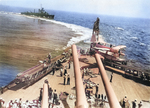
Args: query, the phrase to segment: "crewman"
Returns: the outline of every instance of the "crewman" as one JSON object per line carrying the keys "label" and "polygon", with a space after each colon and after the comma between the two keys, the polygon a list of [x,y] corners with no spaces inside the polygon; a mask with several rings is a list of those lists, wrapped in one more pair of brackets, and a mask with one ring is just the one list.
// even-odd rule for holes
{"label": "crewman", "polygon": [[67,85],[70,85],[70,76],[68,75],[67,81]]}
{"label": "crewman", "polygon": [[41,102],[42,98],[43,88],[41,88],[40,93],[39,101]]}
{"label": "crewman", "polygon": [[57,95],[56,90],[54,90],[53,97],[53,105],[55,103],[56,104],[57,99]]}
{"label": "crewman", "polygon": [[101,97],[103,101],[103,94],[101,94]]}
{"label": "crewman", "polygon": [[113,74],[113,72],[111,75],[110,82],[112,82]]}
{"label": "crewman", "polygon": [[141,108],[143,104],[142,105],[142,101],[140,101],[139,105],[138,103],[138,108]]}
{"label": "crewman", "polygon": [[122,107],[125,108],[125,105],[127,101],[127,97],[126,95],[123,99],[123,102]]}
{"label": "crewman", "polygon": [[55,63],[52,69],[53,69],[53,76],[55,73],[56,67]]}
{"label": "crewman", "polygon": [[65,86],[66,79],[66,75],[64,75],[64,84]]}
{"label": "crewman", "polygon": [[70,61],[68,62],[69,66],[68,69],[70,69]]}
{"label": "crewman", "polygon": [[96,90],[95,95],[96,97],[98,93],[98,85],[100,84],[96,84],[95,88],[96,86]]}
{"label": "crewman", "polygon": [[61,67],[60,71],[60,75],[62,78],[63,73],[63,69]]}
{"label": "crewman", "polygon": [[51,53],[48,54],[48,60],[49,58],[48,63],[52,62],[51,61],[51,57],[52,59]]}
{"label": "crewman", "polygon": [[64,74],[65,76],[67,73],[67,69],[65,67]]}
{"label": "crewman", "polygon": [[137,104],[137,100],[135,99],[132,103],[132,108],[136,108]]}

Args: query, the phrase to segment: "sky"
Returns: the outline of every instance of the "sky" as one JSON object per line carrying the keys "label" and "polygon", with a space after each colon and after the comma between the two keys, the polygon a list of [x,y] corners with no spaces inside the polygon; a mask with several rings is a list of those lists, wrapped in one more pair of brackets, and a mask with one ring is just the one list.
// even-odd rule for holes
{"label": "sky", "polygon": [[19,7],[36,8],[40,8],[42,3],[42,7],[43,7],[46,9],[54,10],[69,11],[74,12],[89,13],[107,15],[123,16],[130,17],[134,17],[149,18],[150,20],[150,0],[0,0],[0,4],[3,5],[14,6]]}

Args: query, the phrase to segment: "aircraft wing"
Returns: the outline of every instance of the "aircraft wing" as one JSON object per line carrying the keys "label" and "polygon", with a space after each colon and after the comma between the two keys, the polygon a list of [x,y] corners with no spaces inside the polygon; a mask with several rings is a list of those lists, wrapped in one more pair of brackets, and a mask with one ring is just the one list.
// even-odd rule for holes
{"label": "aircraft wing", "polygon": [[111,49],[105,48],[93,47],[94,49],[99,50],[105,51],[109,51]]}
{"label": "aircraft wing", "polygon": [[126,46],[124,45],[120,45],[118,46],[112,47],[112,49],[117,50],[126,48]]}

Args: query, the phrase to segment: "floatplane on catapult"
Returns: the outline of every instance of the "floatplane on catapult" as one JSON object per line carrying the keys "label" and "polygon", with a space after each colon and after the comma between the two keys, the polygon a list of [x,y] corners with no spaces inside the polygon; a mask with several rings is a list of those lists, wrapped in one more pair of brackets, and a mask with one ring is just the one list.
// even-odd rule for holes
{"label": "floatplane on catapult", "polygon": [[122,58],[121,57],[121,56],[125,56],[125,54],[121,51],[123,50],[127,47],[124,45],[114,46],[105,42],[100,39],[99,30],[99,18],[97,18],[96,22],[94,24],[92,36],[91,40],[90,51],[92,53],[99,53],[103,58],[104,56],[104,59],[109,61],[116,62],[120,62],[121,64],[126,65],[127,63],[126,59]]}
{"label": "floatplane on catapult", "polygon": [[[128,64],[127,63],[126,59],[122,58],[121,57],[121,56],[125,56],[125,54],[121,51],[123,50],[127,47],[124,45],[114,46],[110,44],[106,43],[102,41],[99,41],[100,39],[99,40],[91,43],[90,50],[91,53],[98,53],[103,57],[104,57],[105,60],[115,62],[119,62],[124,65]],[[91,36],[94,37],[94,36],[95,35]]]}
{"label": "floatplane on catapult", "polygon": [[103,62],[105,65],[113,67],[114,68],[108,68],[111,70],[123,73],[127,77],[131,77],[133,78],[134,76],[134,80],[138,81],[139,82],[147,84],[145,85],[150,85],[150,73],[148,72],[142,72],[144,71],[136,67],[130,66],[127,65],[127,63],[128,59],[127,61],[124,57],[125,55],[122,51],[127,47],[124,45],[114,46],[105,42],[100,39],[99,30],[99,19],[98,17],[94,24],[92,36],[91,40],[90,49],[90,54],[92,55],[96,53],[100,54],[100,55],[103,60]]}

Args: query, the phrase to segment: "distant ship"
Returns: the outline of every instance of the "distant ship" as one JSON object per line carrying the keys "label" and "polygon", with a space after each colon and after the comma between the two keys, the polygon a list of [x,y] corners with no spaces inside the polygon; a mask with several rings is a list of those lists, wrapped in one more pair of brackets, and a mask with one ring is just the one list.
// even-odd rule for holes
{"label": "distant ship", "polygon": [[21,12],[21,14],[32,16],[42,17],[43,18],[54,19],[54,15],[50,15],[43,9],[45,8],[41,8],[40,10],[39,8],[37,14],[34,9],[34,12],[27,12],[29,11],[25,12]]}

